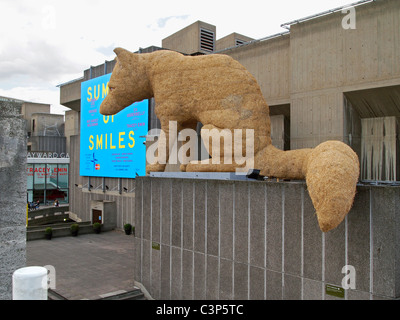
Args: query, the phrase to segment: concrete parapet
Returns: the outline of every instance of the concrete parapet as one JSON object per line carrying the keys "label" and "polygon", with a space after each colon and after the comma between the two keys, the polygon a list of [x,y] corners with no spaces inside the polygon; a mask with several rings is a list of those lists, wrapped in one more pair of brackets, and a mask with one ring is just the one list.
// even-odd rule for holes
{"label": "concrete parapet", "polygon": [[28,212],[28,225],[31,226],[38,225],[42,224],[42,225],[46,224],[55,223],[63,220],[69,218],[68,209],[69,211],[69,206],[62,206],[58,207],[49,207],[41,208],[37,210],[32,210]]}
{"label": "concrete parapet", "polygon": [[[60,237],[71,236],[70,226],[77,222],[71,222],[69,223],[62,223],[43,226],[37,226],[29,227],[26,234],[26,240],[29,241],[36,240],[45,239],[45,234],[44,232],[47,226],[52,228],[52,237],[55,238]],[[84,222],[78,222],[79,228],[78,236],[84,234],[89,234],[94,233],[93,226],[89,220]],[[110,230],[102,230],[102,232],[108,231]]]}
{"label": "concrete parapet", "polygon": [[234,181],[141,177],[136,179],[135,273],[133,278],[145,286],[154,299],[315,299],[319,300],[340,299],[395,299],[400,297],[400,188],[391,186],[358,186],[354,206],[343,222],[335,229],[326,233],[320,231],[313,206],[304,182]]}

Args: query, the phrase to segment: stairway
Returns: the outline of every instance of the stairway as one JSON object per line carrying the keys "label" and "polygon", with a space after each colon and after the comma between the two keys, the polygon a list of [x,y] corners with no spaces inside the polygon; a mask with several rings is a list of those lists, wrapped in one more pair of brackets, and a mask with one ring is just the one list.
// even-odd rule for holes
{"label": "stairway", "polygon": [[67,299],[53,290],[52,289],[48,289],[48,300],[69,300]]}
{"label": "stairway", "polygon": [[[109,296],[97,299],[98,300],[147,300],[144,295],[142,291],[138,288],[136,286],[134,290],[124,292]],[[48,289],[48,300],[68,300],[68,299],[51,289]]]}
{"label": "stairway", "polygon": [[146,300],[146,299],[143,293],[139,288],[135,288],[134,290],[106,297],[98,299],[99,300]]}

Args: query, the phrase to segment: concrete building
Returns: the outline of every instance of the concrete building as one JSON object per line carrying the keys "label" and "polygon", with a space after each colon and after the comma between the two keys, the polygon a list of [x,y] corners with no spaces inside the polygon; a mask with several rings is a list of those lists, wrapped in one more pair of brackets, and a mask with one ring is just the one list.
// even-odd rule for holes
{"label": "concrete building", "polygon": [[26,123],[27,141],[27,152],[49,152],[66,153],[66,146],[64,130],[64,115],[50,114],[50,105],[47,104],[31,102],[18,99],[4,97],[0,97],[0,101],[8,101],[10,100],[15,101],[21,104],[21,114]]}
{"label": "concrete building", "polygon": [[[25,123],[27,151],[27,169],[26,174],[27,182],[27,193],[26,200],[31,202],[39,200],[40,203],[51,204],[56,198],[61,203],[69,203],[68,190],[68,183],[69,157],[66,151],[66,144],[64,116],[50,113],[50,104],[37,103],[16,99],[10,99],[21,104],[21,115]],[[7,101],[11,98],[0,97],[0,101]]]}
{"label": "concrete building", "polygon": [[64,116],[62,115],[46,113],[40,113],[36,112],[31,115],[31,119],[29,127],[30,131],[28,131],[28,151],[49,151],[56,152],[61,154],[66,152],[66,139],[64,133]]}
{"label": "concrete building", "polygon": [[[400,108],[400,7],[397,0],[359,1],[349,10],[344,11],[340,8],[284,24],[285,32],[256,40],[234,33],[217,40],[215,26],[198,21],[162,40],[162,48],[153,47],[139,50],[145,52],[163,49],[174,50],[188,55],[211,54],[228,54],[241,63],[256,77],[270,109],[273,144],[283,150],[313,147],[326,140],[340,140],[351,146],[359,156],[361,167],[361,180],[396,184],[400,179],[398,124]],[[207,215],[207,205],[217,215],[213,225],[203,225],[203,232],[215,238],[202,240],[211,243],[200,251],[186,246],[181,224],[175,226],[182,233],[169,234],[169,239],[164,242],[157,233],[164,218],[181,223],[185,218],[186,210],[169,212],[162,217],[148,216],[149,212],[163,211],[157,197],[150,196],[153,192],[172,201],[171,208],[182,208],[182,187],[174,194],[174,185],[187,182],[141,178],[137,187],[134,179],[81,177],[79,174],[80,84],[85,81],[111,72],[116,61],[107,61],[103,64],[86,70],[82,78],[60,85],[60,103],[72,109],[66,113],[66,129],[68,152],[72,158],[70,174],[70,209],[84,220],[92,220],[94,203],[112,201],[116,202],[117,228],[128,222],[140,225],[141,231],[138,236],[136,276],[158,298],[252,298],[251,292],[241,296],[230,290],[226,296],[220,293],[221,286],[239,285],[250,290],[257,290],[256,297],[268,298],[267,288],[258,286],[267,277],[279,287],[287,280],[286,286],[296,286],[295,297],[312,296],[325,299],[329,294],[322,293],[327,283],[340,284],[340,269],[332,280],[329,271],[340,267],[328,255],[340,257],[340,263],[348,260],[347,246],[352,246],[351,256],[360,250],[369,250],[362,259],[369,267],[359,267],[367,276],[363,278],[364,288],[350,297],[399,297],[398,259],[399,241],[397,229],[390,229],[385,240],[385,226],[370,208],[379,202],[372,189],[360,189],[358,194],[365,194],[369,206],[363,207],[363,198],[357,200],[354,218],[358,221],[344,224],[336,231],[324,237],[313,222],[309,227],[313,229],[310,241],[319,245],[299,247],[300,252],[318,250],[318,266],[311,265],[313,258],[299,266],[300,277],[281,265],[277,268],[267,266],[274,261],[286,262],[282,248],[292,241],[283,230],[294,225],[285,222],[284,209],[279,210],[276,228],[256,231],[265,241],[276,234],[283,241],[271,250],[277,254],[270,261],[263,245],[247,246],[252,238],[228,257],[221,257],[221,246],[229,247],[229,243],[221,243],[225,237],[215,225],[223,226],[219,195],[231,194],[236,202],[235,190],[242,188],[248,196],[253,192],[265,194],[252,185],[234,186],[210,182],[210,186],[219,191],[207,193],[214,198],[208,201],[200,194],[199,205],[193,211],[196,216]],[[298,190],[287,194],[285,201],[291,196],[301,198],[299,207],[303,208],[306,199],[304,187],[280,186],[262,187],[273,194],[264,197],[282,197],[286,188]],[[245,277],[222,279],[225,274],[219,271],[209,280],[218,286],[210,289],[207,285],[207,268],[221,269],[222,264],[228,265],[234,276],[235,268],[241,268]],[[185,295],[183,278],[196,274],[196,269],[203,272],[203,278],[189,279],[191,284],[199,280],[203,291],[196,295],[193,290],[200,287],[196,285]],[[385,264],[390,264],[390,286],[380,291],[385,282],[379,277],[379,284],[372,281],[378,277],[372,270],[386,269]],[[380,260],[377,250],[382,243],[390,244],[394,260]],[[300,217],[296,223],[297,243],[302,243],[307,233]],[[149,129],[159,126],[154,110],[154,101],[149,102]],[[208,188],[208,183],[189,182],[194,198],[198,191]],[[394,197],[388,211],[398,227],[397,202]],[[243,233],[250,229],[250,207],[242,207],[245,223]],[[160,273],[157,267],[170,266],[177,262],[179,268]],[[307,278],[306,272],[319,268],[318,279]],[[397,192],[385,188],[377,191],[383,198]],[[370,237],[365,241],[357,241],[359,232],[363,234],[366,229]],[[235,205],[227,219],[236,219],[239,207]],[[172,275],[180,276],[182,280],[170,288]],[[261,256],[265,258],[256,265],[247,259]],[[283,290],[278,298],[291,298]],[[151,246],[155,243],[161,244],[161,252]],[[135,206],[135,187],[140,197]],[[317,288],[306,292],[303,285]],[[239,236],[234,244],[238,246],[243,239]],[[252,254],[241,252],[245,246]],[[250,197],[243,200],[251,207]],[[213,239],[219,243],[219,248],[212,244]],[[191,269],[178,269],[188,264]],[[153,283],[150,275],[158,277]],[[251,278],[251,274],[257,274],[257,278]],[[155,284],[159,279],[162,287]],[[220,191],[229,188],[228,193]]]}
{"label": "concrete building", "polygon": [[[66,151],[64,128],[64,115],[50,114],[50,105],[48,104],[30,102],[18,99],[12,99],[19,102],[22,104],[21,113],[26,123],[26,130],[28,139],[27,146],[28,151],[48,151],[60,153],[65,153]],[[5,97],[0,97],[3,100],[8,99]]]}
{"label": "concrete building", "polygon": [[[217,28],[209,23],[198,21],[162,40],[163,49],[173,50],[190,55],[219,53],[230,55],[241,63],[255,76],[270,107],[273,144],[282,149],[295,149],[315,146],[324,141],[332,139],[343,141],[351,146],[359,156],[361,164],[361,180],[400,181],[399,157],[398,120],[400,113],[400,48],[398,39],[400,31],[399,5],[396,0],[372,1],[361,1],[354,8],[355,25],[349,25],[350,13],[343,13],[339,9],[281,25],[289,30],[282,33],[256,40],[234,33],[217,40],[216,35]],[[123,184],[128,190],[133,190],[134,181],[112,179],[105,183],[100,179],[89,182],[78,174],[80,91],[81,82],[112,72],[115,61],[107,61],[103,64],[86,70],[82,78],[60,85],[60,103],[72,109],[66,113],[65,127],[68,151],[74,158],[70,184],[99,186],[101,199],[108,195],[102,192],[104,185],[116,190]],[[154,110],[154,103],[150,102],[149,129],[159,126]],[[78,193],[71,190],[77,208],[84,208],[81,189]],[[139,52],[150,52],[162,48],[150,47]]]}

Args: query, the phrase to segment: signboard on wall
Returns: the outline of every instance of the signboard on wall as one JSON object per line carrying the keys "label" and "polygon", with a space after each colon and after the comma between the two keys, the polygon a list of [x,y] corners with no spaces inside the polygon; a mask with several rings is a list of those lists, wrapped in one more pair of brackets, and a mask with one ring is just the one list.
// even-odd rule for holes
{"label": "signboard on wall", "polygon": [[147,135],[148,129],[148,99],[135,103],[112,116],[105,116],[99,113],[101,103],[109,92],[108,83],[111,73],[103,76],[81,83],[81,113],[80,158],[80,176],[106,177],[125,178],[134,178],[138,175],[145,176],[146,157],[145,136]]}

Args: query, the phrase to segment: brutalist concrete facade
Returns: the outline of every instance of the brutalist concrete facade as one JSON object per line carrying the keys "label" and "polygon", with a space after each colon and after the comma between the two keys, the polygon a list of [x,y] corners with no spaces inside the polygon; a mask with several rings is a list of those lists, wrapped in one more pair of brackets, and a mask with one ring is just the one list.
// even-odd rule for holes
{"label": "brutalist concrete facade", "polygon": [[[136,223],[134,273],[135,280],[143,284],[154,299],[323,299],[395,299],[400,297],[400,188],[387,186],[358,186],[353,208],[339,227],[327,233],[322,233],[319,229],[315,212],[304,182],[235,181],[142,177],[136,179]],[[347,265],[354,267],[355,289],[343,289],[342,281],[348,273],[342,268]],[[332,286],[344,295],[340,297],[332,294]]]}
{"label": "brutalist concrete facade", "polygon": [[27,188],[26,173],[26,143],[27,137],[25,123],[21,116],[21,103],[10,101],[0,101],[0,267],[0,300],[12,299],[12,275],[14,271],[25,266],[26,262],[26,192]]}

